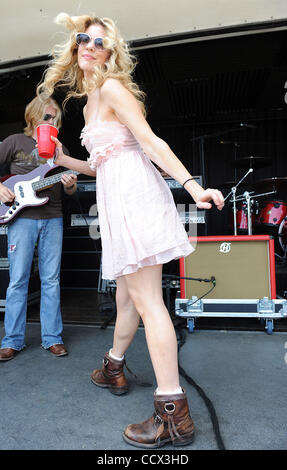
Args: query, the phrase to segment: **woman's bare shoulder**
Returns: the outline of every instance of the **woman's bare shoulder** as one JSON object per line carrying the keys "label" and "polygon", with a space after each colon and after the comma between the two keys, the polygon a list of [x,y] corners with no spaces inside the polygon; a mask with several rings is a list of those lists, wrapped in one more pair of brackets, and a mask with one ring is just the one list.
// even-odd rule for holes
{"label": "woman's bare shoulder", "polygon": [[101,89],[100,90],[102,95],[108,95],[122,91],[126,90],[126,89],[120,80],[115,78],[107,78],[101,87]]}

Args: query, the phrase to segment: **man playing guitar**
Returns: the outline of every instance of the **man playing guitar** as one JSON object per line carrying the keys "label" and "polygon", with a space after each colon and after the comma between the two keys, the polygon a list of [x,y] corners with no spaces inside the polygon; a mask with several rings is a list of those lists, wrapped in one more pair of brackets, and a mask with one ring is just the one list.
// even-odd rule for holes
{"label": "man playing guitar", "polygon": [[[37,246],[41,284],[41,303],[40,312],[42,347],[48,350],[55,356],[64,356],[68,353],[63,343],[61,335],[63,327],[60,306],[60,267],[62,251],[63,219],[61,199],[61,184],[57,183],[41,191],[41,195],[49,202],[37,206],[25,207],[8,225],[8,251],[10,282],[7,291],[4,323],[5,335],[2,341],[0,352],[0,361],[6,361],[15,357],[16,353],[24,349],[28,287],[32,262],[36,243]],[[23,133],[14,134],[4,139],[0,146],[0,166],[9,166],[11,175],[25,175],[43,164],[47,163],[47,160],[40,158],[36,146],[36,127],[43,122],[61,128],[61,111],[56,102],[51,99],[43,103],[37,96],[26,106],[25,113],[26,126]],[[70,173],[64,173],[61,178],[65,193],[72,195],[76,190],[77,177]],[[15,195],[11,189],[3,181],[0,185],[0,203],[13,206]]]}

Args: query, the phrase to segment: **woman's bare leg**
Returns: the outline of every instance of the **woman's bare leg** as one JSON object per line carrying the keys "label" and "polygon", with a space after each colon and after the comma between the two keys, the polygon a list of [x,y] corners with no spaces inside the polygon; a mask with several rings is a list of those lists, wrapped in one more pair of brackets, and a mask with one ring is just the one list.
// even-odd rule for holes
{"label": "woman's bare leg", "polygon": [[135,335],[139,324],[140,317],[128,292],[127,284],[124,276],[117,279],[116,303],[117,309],[117,314],[114,332],[113,346],[111,353],[116,357],[120,358],[124,355]]}
{"label": "woman's bare leg", "polygon": [[141,317],[144,324],[147,343],[156,378],[158,386],[159,393],[172,393],[180,391],[179,380],[177,346],[177,341],[175,331],[168,311],[164,303],[162,293],[162,265],[155,265],[142,268],[135,273],[127,275],[125,277],[129,294],[137,311]]}

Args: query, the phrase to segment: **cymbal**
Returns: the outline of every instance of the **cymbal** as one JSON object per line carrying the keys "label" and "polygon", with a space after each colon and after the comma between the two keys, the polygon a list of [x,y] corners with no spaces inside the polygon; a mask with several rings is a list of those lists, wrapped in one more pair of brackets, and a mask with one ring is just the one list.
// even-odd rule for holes
{"label": "cymbal", "polygon": [[233,162],[232,166],[236,168],[262,168],[271,164],[272,160],[270,158],[254,156],[246,156],[248,157],[243,157],[238,159]]}
{"label": "cymbal", "polygon": [[273,178],[268,178],[257,181],[252,183],[252,186],[256,188],[261,188],[267,191],[275,189],[278,189],[284,186],[287,186],[287,177],[271,177]]}

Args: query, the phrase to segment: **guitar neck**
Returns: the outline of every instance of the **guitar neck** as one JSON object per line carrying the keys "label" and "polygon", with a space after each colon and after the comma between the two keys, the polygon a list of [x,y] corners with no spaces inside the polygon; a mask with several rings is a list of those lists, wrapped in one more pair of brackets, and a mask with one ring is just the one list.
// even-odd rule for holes
{"label": "guitar neck", "polygon": [[53,185],[59,182],[64,174],[73,174],[77,175],[81,173],[78,172],[73,170],[68,170],[63,172],[62,172],[43,179],[33,183],[32,186],[33,190],[36,191],[42,190],[52,186]]}

